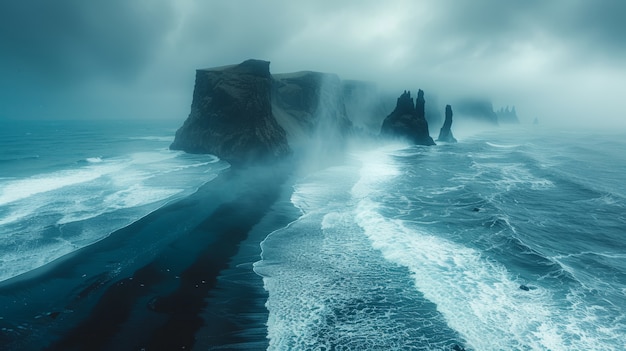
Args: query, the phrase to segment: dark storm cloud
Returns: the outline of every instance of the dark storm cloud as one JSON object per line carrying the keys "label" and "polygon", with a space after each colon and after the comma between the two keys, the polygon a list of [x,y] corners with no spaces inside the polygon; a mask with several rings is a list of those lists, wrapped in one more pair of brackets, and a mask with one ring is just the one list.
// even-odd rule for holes
{"label": "dark storm cloud", "polygon": [[5,0],[0,3],[0,45],[2,52],[0,59],[5,69],[10,67],[23,73],[36,75],[42,78],[52,79],[57,83],[84,79],[94,75],[109,75],[116,79],[124,79],[137,73],[159,46],[163,36],[172,24],[170,7],[168,1],[117,0],[97,1],[67,0]]}

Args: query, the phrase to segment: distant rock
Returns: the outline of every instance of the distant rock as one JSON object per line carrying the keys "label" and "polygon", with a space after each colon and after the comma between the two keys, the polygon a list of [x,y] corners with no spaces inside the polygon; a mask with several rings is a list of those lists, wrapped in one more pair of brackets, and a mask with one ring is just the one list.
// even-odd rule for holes
{"label": "distant rock", "polygon": [[272,112],[271,100],[272,88],[272,77],[269,70],[269,62],[258,60],[248,60],[236,65],[197,70],[191,112],[183,125],[176,133],[175,139],[169,148],[193,153],[208,153],[213,154],[232,163],[244,163],[282,158],[291,152],[285,131],[277,122]]}
{"label": "distant rock", "polygon": [[446,105],[445,112],[445,120],[443,125],[440,131],[437,141],[452,143],[456,143],[458,141],[454,137],[451,130],[452,120],[453,113],[450,105]]}
{"label": "distant rock", "polygon": [[516,113],[515,105],[510,110],[508,106],[506,108],[502,108],[496,112],[498,118],[498,122],[502,124],[518,124],[520,123]]}
{"label": "distant rock", "polygon": [[419,90],[415,105],[409,91],[405,91],[397,100],[396,106],[393,112],[384,119],[381,129],[381,135],[386,136],[404,138],[417,145],[435,145],[435,143],[429,134],[428,123],[425,118],[425,105],[424,92]]}

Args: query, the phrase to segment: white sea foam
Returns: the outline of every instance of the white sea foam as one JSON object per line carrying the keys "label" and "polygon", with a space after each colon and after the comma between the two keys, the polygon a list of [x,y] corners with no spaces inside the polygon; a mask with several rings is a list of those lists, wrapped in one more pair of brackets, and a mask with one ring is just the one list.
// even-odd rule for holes
{"label": "white sea foam", "polygon": [[501,266],[482,257],[479,252],[430,235],[423,234],[408,228],[400,221],[388,220],[377,213],[375,204],[368,200],[363,200],[359,205],[356,220],[364,229],[374,248],[380,250],[387,259],[410,269],[414,276],[416,288],[437,305],[439,310],[446,318],[450,326],[466,337],[470,346],[477,350],[522,349],[529,346],[538,349],[545,346],[541,340],[523,340],[540,326],[549,331],[557,338],[559,334],[545,320],[550,317],[541,300],[546,292],[540,289],[526,292],[519,289],[519,283]]}
{"label": "white sea foam", "polygon": [[0,185],[0,205],[4,205],[27,198],[34,195],[59,189],[65,187],[95,180],[105,174],[111,173],[120,169],[115,167],[85,167],[80,169],[59,171],[53,173],[34,176],[26,179],[12,180]]}
{"label": "white sea foam", "polygon": [[101,157],[89,157],[91,158],[87,158],[86,161],[92,163],[99,163],[103,161]]}
{"label": "white sea foam", "polygon": [[302,210],[303,215],[287,227],[270,234],[262,244],[263,259],[255,264],[255,271],[263,276],[264,285],[270,296],[266,305],[270,313],[267,324],[271,350],[301,349],[320,350],[410,349],[415,350],[447,349],[459,341],[430,304],[414,291],[407,271],[384,259],[378,251],[373,249],[368,239],[355,221],[354,193],[360,191],[364,197],[370,193],[369,187],[377,186],[376,180],[397,174],[396,169],[390,166],[391,160],[384,157],[386,150],[397,150],[392,147],[354,155],[368,161],[367,173],[375,178],[369,185],[362,182],[356,186],[359,168],[335,167],[308,176],[296,185],[291,199],[293,204]]}
{"label": "white sea foam", "polygon": [[527,186],[534,190],[543,190],[553,188],[554,186],[553,182],[547,179],[535,176],[530,172],[524,164],[520,163],[507,163],[475,162],[471,165],[478,173],[488,175],[484,179],[490,182],[500,189],[505,191],[509,191],[522,186]]}

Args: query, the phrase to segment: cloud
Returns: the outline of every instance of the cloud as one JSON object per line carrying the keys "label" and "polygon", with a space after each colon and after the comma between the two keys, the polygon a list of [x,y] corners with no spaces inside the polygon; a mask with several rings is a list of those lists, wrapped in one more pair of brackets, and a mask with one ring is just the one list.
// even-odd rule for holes
{"label": "cloud", "polygon": [[536,116],[606,114],[620,107],[619,91],[624,91],[626,52],[626,22],[620,18],[626,11],[626,2],[619,0],[570,0],[507,2],[496,0],[459,0],[333,1],[153,0],[117,0],[90,2],[75,0],[6,0],[0,3],[0,73],[13,81],[0,83],[0,93],[16,97],[10,102],[0,102],[0,113],[23,114],[31,107],[26,96],[39,89],[38,100],[44,105],[40,110],[52,116],[63,107],[65,114],[75,111],[80,115],[128,115],[185,118],[191,101],[195,69],[237,63],[249,58],[270,59],[273,73],[306,70],[335,72],[344,78],[378,81],[381,86],[398,90],[423,88],[439,95],[442,104],[457,95],[486,95],[494,100],[495,105],[516,105],[520,114],[527,114],[530,120]]}
{"label": "cloud", "polygon": [[0,44],[4,50],[0,59],[3,65],[8,65],[27,73],[51,80],[55,83],[71,82],[101,75],[123,80],[135,75],[150,58],[160,44],[172,21],[169,0],[117,0],[97,1],[63,0],[50,1],[44,0],[7,0],[0,2]]}

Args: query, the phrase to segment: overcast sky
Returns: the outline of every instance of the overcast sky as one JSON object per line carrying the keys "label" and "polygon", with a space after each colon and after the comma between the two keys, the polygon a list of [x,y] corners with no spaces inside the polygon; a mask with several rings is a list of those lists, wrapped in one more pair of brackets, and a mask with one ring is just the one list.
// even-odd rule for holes
{"label": "overcast sky", "polygon": [[496,106],[515,105],[523,121],[539,120],[577,124],[601,121],[608,126],[617,123],[626,127],[626,20],[626,0],[433,0],[377,1],[203,0],[1,0],[0,8],[0,118],[169,118],[183,121],[189,112],[196,69],[235,63],[251,58],[270,60],[272,73],[306,70],[333,72],[345,79],[374,80],[382,87],[398,91],[421,88],[437,97],[442,105],[460,95],[488,96]]}

